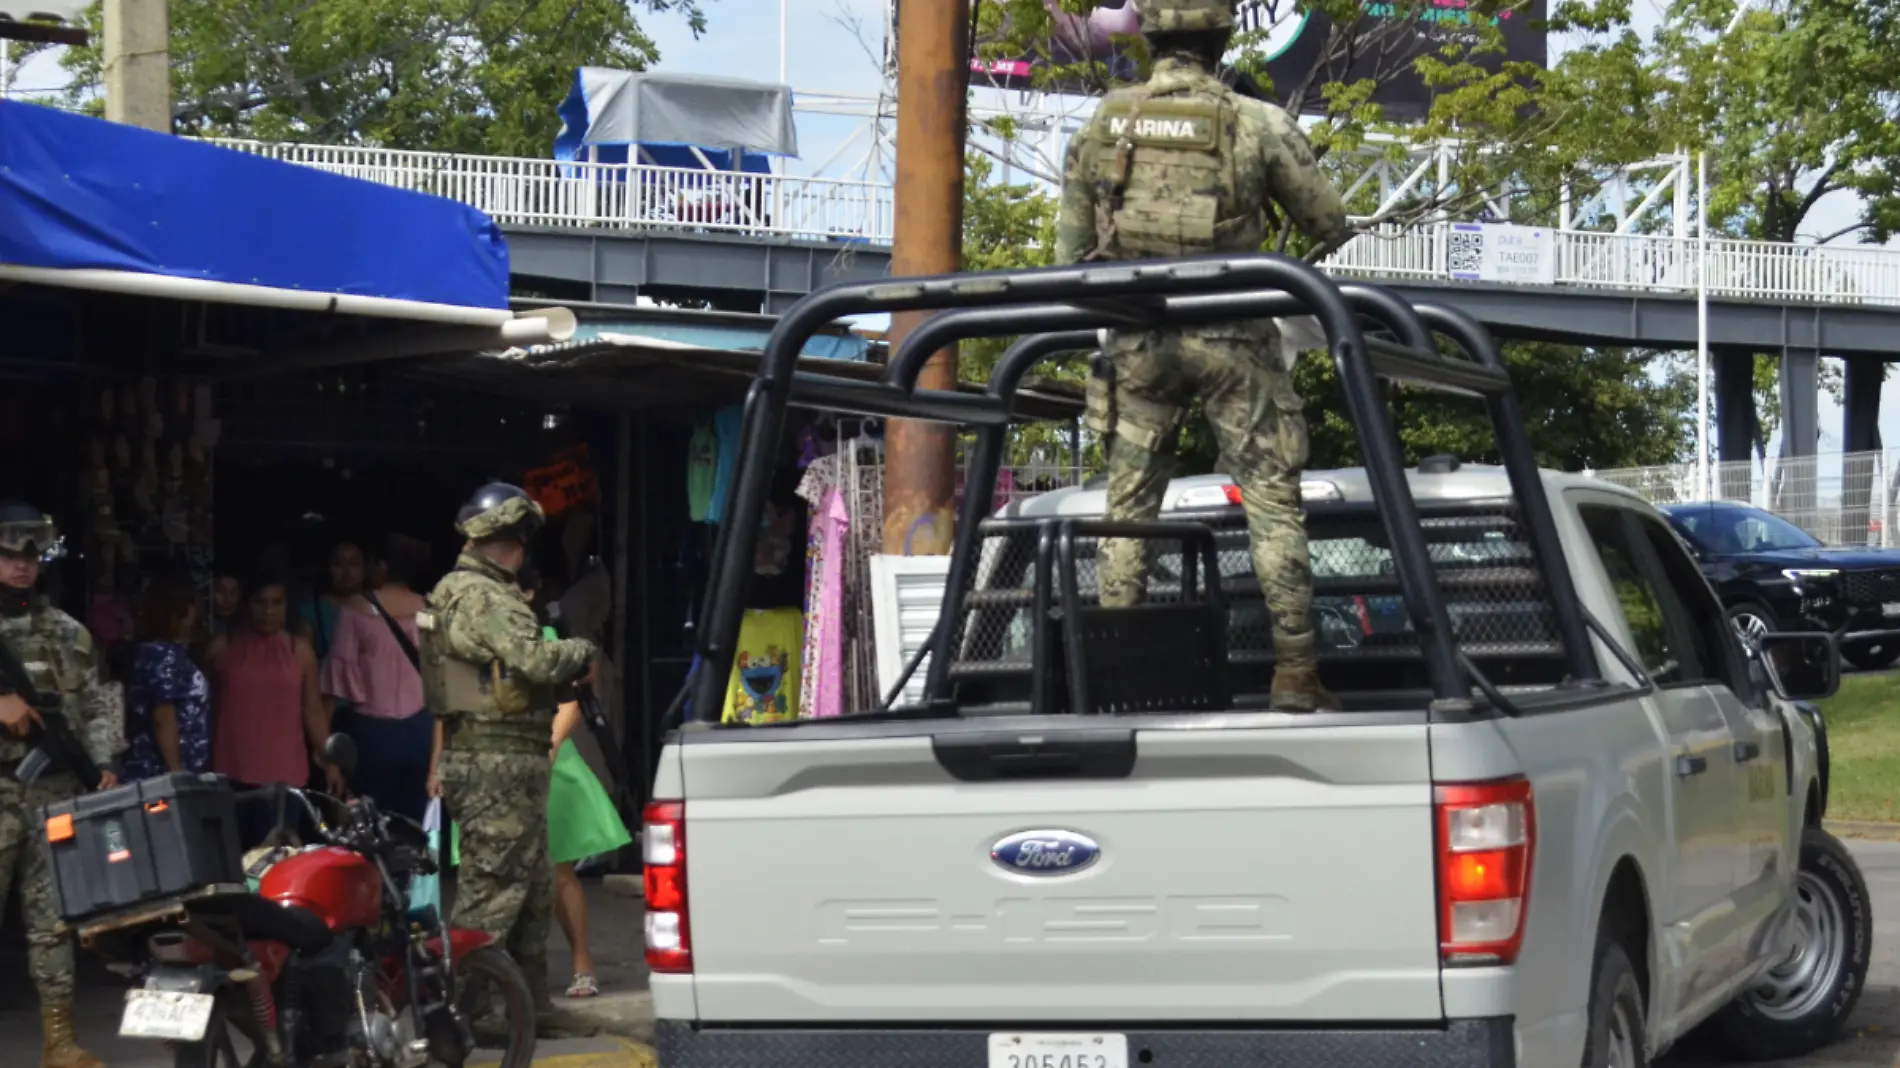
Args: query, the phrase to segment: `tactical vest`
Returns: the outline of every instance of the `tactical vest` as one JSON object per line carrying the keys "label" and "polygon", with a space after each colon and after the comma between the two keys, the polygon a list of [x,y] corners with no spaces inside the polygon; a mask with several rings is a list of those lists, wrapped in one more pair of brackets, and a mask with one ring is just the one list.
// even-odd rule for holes
{"label": "tactical vest", "polygon": [[450,730],[454,749],[508,749],[545,754],[550,740],[548,718],[544,713],[553,708],[547,696],[492,657],[478,662],[454,655],[447,637],[459,611],[466,611],[463,595],[474,583],[494,581],[483,577],[459,572],[444,580],[430,596],[416,620],[421,639],[419,650],[426,703]]}
{"label": "tactical vest", "polygon": [[[61,625],[52,615],[55,609],[40,607],[23,619],[0,622],[0,640],[7,641],[29,676],[32,686],[41,693],[70,699],[84,690],[92,663],[89,657],[69,639],[74,624]],[[0,765],[16,764],[30,754],[31,746],[26,740],[13,737],[9,732],[0,731]]]}
{"label": "tactical vest", "polygon": [[1235,134],[1240,115],[1236,99],[1210,78],[1208,84],[1139,90],[1103,100],[1089,130],[1103,147],[1093,154],[1096,172],[1089,176],[1103,195],[1097,221],[1098,247],[1110,259],[1158,258],[1209,253],[1258,251],[1266,238],[1265,205],[1241,203],[1241,183],[1236,169]]}

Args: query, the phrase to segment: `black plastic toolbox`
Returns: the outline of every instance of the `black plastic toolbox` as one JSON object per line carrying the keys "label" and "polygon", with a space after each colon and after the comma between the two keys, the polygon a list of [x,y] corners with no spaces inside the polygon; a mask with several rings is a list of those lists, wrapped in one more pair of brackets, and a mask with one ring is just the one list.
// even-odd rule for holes
{"label": "black plastic toolbox", "polygon": [[246,884],[237,829],[235,793],[223,776],[174,773],[43,806],[40,813],[41,840],[47,852],[61,917],[76,926],[104,914],[208,886]]}

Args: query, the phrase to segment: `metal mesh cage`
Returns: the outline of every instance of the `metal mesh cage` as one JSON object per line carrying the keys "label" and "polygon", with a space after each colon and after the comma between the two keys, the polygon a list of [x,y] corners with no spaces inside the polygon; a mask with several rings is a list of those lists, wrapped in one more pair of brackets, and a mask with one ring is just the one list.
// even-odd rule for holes
{"label": "metal mesh cage", "polygon": [[[1561,678],[1562,651],[1541,574],[1512,505],[1491,502],[1481,505],[1421,506],[1423,526],[1459,649],[1504,684],[1550,684]],[[1424,661],[1379,519],[1370,508],[1319,509],[1308,516],[1309,549],[1314,575],[1313,623],[1327,682],[1340,690],[1406,688],[1423,684]],[[953,680],[1025,675],[1032,663],[1037,613],[1038,546],[1044,531],[1031,520],[986,523],[978,565],[958,625]],[[1268,689],[1273,661],[1272,621],[1253,570],[1244,515],[1236,510],[1176,517],[1202,522],[1215,530],[1223,590],[1228,598],[1227,661],[1235,667],[1236,694]],[[1147,603],[1174,603],[1182,600],[1182,557],[1179,542],[1148,541]],[[1100,603],[1096,566],[1098,538],[1077,538],[1075,552],[1078,593],[1084,606]],[[1059,608],[1052,552],[1046,607]]]}

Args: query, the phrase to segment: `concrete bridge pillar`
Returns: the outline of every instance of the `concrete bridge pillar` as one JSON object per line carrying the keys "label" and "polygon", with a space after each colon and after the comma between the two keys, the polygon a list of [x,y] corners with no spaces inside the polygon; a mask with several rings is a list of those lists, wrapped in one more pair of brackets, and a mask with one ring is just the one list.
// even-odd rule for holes
{"label": "concrete bridge pillar", "polygon": [[[1843,451],[1850,454],[1874,453],[1882,448],[1878,424],[1882,386],[1886,366],[1883,358],[1874,354],[1845,357]],[[1861,532],[1874,533],[1872,509],[1878,466],[1871,457],[1850,457],[1842,467],[1842,536],[1858,543]]]}
{"label": "concrete bridge pillar", "polygon": [[1775,486],[1771,504],[1777,511],[1810,514],[1816,502],[1816,456],[1819,436],[1818,417],[1818,351],[1783,348],[1779,367],[1779,382],[1782,413],[1782,442]]}
{"label": "concrete bridge pillar", "polygon": [[1713,352],[1714,396],[1716,408],[1717,459],[1723,465],[1717,489],[1723,499],[1749,500],[1751,478],[1748,465],[1759,434],[1759,419],[1754,396],[1754,352],[1748,349],[1724,348]]}

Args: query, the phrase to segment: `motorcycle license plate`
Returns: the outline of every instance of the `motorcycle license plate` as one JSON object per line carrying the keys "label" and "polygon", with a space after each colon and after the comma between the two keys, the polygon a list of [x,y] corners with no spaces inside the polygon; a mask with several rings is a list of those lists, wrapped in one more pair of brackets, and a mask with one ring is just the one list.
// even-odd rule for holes
{"label": "motorcycle license plate", "polygon": [[128,991],[119,1033],[122,1037],[194,1042],[203,1040],[216,999],[213,995],[181,992],[136,989]]}

